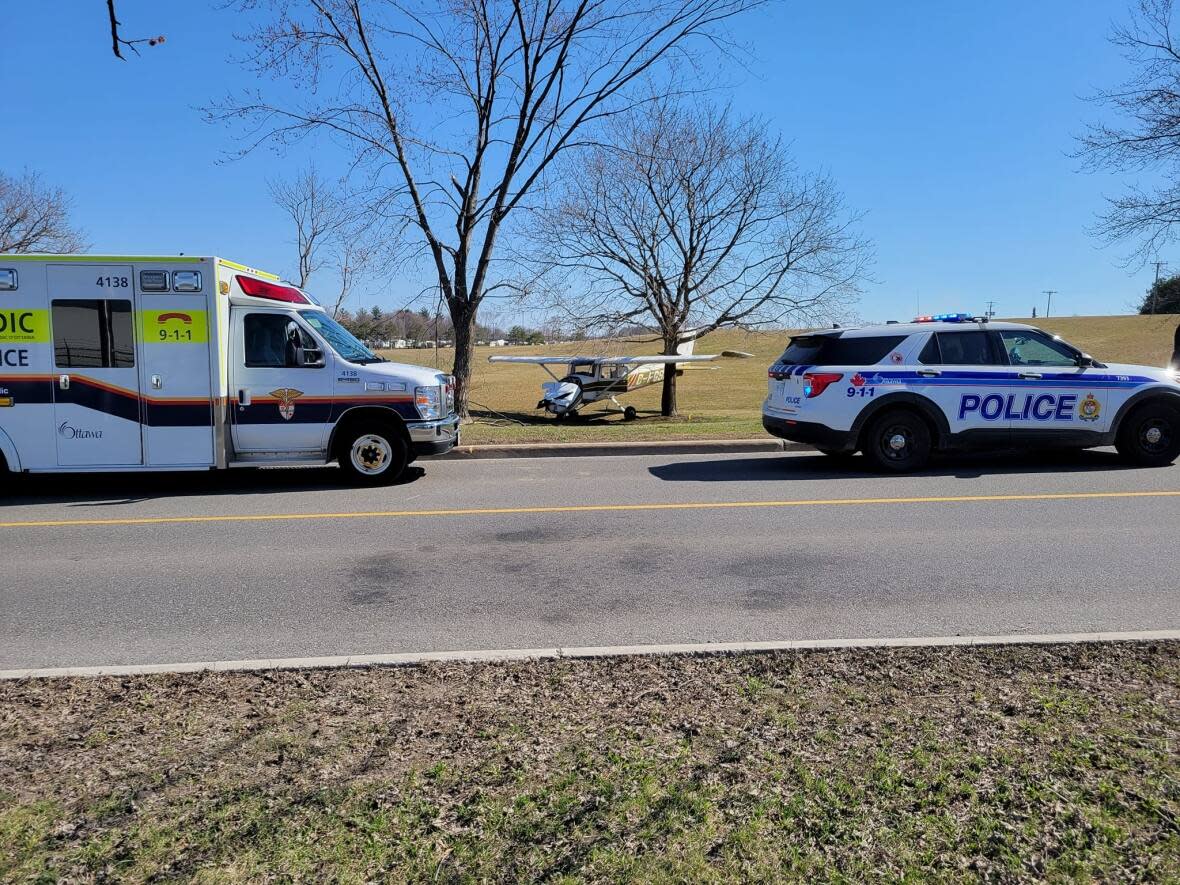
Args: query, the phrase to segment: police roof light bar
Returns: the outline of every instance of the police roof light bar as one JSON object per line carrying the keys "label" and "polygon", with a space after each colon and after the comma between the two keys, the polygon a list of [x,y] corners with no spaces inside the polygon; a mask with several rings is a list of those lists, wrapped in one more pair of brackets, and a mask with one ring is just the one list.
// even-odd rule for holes
{"label": "police roof light bar", "polygon": [[970,322],[974,320],[970,313],[950,313],[935,315],[926,315],[916,317],[913,322],[918,323],[951,322],[949,323]]}

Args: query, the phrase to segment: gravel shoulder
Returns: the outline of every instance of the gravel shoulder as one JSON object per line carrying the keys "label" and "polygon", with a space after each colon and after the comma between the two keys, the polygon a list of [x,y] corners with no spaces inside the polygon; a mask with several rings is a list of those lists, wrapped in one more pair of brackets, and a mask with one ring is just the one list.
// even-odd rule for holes
{"label": "gravel shoulder", "polygon": [[26,681],[0,684],[0,881],[80,880],[309,881],[694,881],[936,878],[951,880],[1072,878],[1174,880],[1180,875],[1180,643],[883,650],[419,666],[393,669],[270,672]]}

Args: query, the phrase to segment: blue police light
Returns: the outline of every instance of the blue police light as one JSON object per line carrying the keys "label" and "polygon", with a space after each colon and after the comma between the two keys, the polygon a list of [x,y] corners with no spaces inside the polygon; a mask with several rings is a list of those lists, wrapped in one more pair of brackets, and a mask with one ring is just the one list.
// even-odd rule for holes
{"label": "blue police light", "polygon": [[961,322],[969,322],[974,319],[970,313],[950,313],[935,315],[925,315],[914,318],[914,323],[923,323],[946,322],[956,323]]}

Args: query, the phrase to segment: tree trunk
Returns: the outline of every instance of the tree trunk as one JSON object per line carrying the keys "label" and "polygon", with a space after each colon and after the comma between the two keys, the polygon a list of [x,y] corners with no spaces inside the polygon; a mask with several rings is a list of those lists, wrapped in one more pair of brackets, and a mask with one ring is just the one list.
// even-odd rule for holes
{"label": "tree trunk", "polygon": [[[677,415],[676,381],[677,371],[676,364],[665,364],[661,401],[661,415],[665,417],[673,417]],[[677,353],[677,342],[674,340],[670,342],[665,340],[664,355],[671,355]]]}
{"label": "tree trunk", "polygon": [[455,380],[455,410],[461,418],[465,419],[469,416],[468,395],[473,365],[477,307],[467,304],[450,305],[450,312],[454,330],[454,342],[455,350],[453,366],[453,373]]}

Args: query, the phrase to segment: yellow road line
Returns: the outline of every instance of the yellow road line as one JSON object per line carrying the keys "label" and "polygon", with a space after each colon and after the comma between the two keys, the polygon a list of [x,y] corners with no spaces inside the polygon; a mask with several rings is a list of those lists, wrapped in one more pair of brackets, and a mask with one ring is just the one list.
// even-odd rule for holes
{"label": "yellow road line", "polygon": [[2,521],[0,528],[11,528],[215,523],[226,522],[275,522],[284,521],[506,515],[565,513],[743,509],[872,505],[1000,502],[1152,498],[1180,497],[1180,490],[1154,491],[1047,493],[1000,495],[902,497],[831,499],[808,499],[777,501],[698,502],[618,504],[417,510],[190,516]]}

